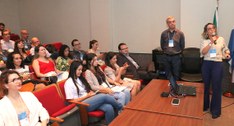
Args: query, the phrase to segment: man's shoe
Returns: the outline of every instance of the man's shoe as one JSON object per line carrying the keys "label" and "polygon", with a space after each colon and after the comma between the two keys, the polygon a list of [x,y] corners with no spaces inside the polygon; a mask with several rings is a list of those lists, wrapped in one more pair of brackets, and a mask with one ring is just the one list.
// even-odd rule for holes
{"label": "man's shoe", "polygon": [[221,116],[219,115],[218,115],[212,114],[212,119],[216,119],[217,118]]}

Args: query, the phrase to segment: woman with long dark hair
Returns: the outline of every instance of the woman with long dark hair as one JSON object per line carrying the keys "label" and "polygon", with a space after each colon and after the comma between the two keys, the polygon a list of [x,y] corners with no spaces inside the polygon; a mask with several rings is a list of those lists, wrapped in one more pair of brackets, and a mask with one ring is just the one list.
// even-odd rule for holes
{"label": "woman with long dark hair", "polygon": [[92,111],[97,109],[101,110],[105,112],[105,119],[107,124],[108,124],[115,118],[115,114],[114,109],[118,110],[119,111],[121,110],[123,106],[119,103],[112,97],[108,95],[100,93],[97,94],[90,90],[90,86],[82,75],[82,72],[83,68],[82,63],[78,61],[73,61],[70,67],[69,77],[65,83],[64,88],[65,88],[66,98],[68,100],[75,100],[83,102],[89,104],[89,105],[87,108],[88,111]]}
{"label": "woman with long dark hair", "polygon": [[8,54],[7,63],[7,69],[11,69],[17,71],[20,75],[22,78],[22,83],[25,84],[30,82],[34,84],[34,89],[32,90],[36,90],[44,88],[45,86],[44,84],[36,80],[32,80],[31,77],[31,73],[29,71],[29,67],[28,65],[24,65],[23,60],[22,54],[21,56],[20,53],[16,52],[11,52],[13,53]]}
{"label": "woman with long dark hair", "polygon": [[111,85],[108,83],[110,82],[112,83],[110,79],[107,77],[106,76],[99,66],[98,63],[97,56],[95,54],[91,53],[89,54],[87,54],[86,68],[87,68],[85,72],[85,77],[91,87],[91,89],[95,91],[98,90],[103,93],[105,93],[111,95],[116,98],[118,102],[119,102],[123,105],[125,105],[129,102],[131,98],[130,94],[130,90],[126,89],[120,91],[116,91],[116,92],[111,89]]}
{"label": "woman with long dark hair", "polygon": [[56,60],[55,63],[56,61],[56,68],[61,71],[68,71],[71,63],[72,61],[70,54],[70,50],[69,46],[65,45],[62,45],[59,51],[59,56]]}
{"label": "woman with long dark hair", "polygon": [[130,78],[126,79],[121,79],[121,75],[123,75],[125,73],[128,66],[129,65],[125,65],[121,67],[117,65],[117,55],[113,52],[108,52],[105,57],[105,62],[106,66],[104,70],[104,72],[107,76],[108,77],[115,83],[112,84],[117,85],[121,85],[129,87],[131,90],[131,96],[133,97],[137,95],[137,93],[141,90],[137,88],[140,87],[140,81],[131,79]]}

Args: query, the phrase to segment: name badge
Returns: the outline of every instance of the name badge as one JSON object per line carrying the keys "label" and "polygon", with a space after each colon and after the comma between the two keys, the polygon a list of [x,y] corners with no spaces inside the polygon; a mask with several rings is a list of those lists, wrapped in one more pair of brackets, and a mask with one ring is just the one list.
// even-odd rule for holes
{"label": "name badge", "polygon": [[216,57],[216,49],[210,49],[210,51],[209,49],[210,57]]}
{"label": "name badge", "polygon": [[169,41],[169,45],[167,46],[171,47],[174,47],[174,40],[172,39],[170,40]]}
{"label": "name badge", "polygon": [[25,112],[21,112],[23,113],[18,114],[18,118],[20,122],[21,126],[29,126],[29,121],[27,117],[27,113]]}

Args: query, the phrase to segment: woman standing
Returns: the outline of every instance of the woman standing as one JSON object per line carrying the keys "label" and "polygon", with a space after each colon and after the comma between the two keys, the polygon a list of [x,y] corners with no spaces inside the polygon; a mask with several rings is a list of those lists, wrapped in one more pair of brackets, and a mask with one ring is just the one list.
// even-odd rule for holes
{"label": "woman standing", "polygon": [[9,70],[4,72],[3,72],[0,77],[1,82],[0,83],[0,90],[1,92],[2,90],[5,95],[0,101],[0,125],[3,126],[46,126],[48,122],[49,118],[48,112],[46,110],[34,95],[30,92],[20,92],[18,91],[21,87],[22,82],[20,77],[18,73],[15,71]]}
{"label": "woman standing", "polygon": [[81,101],[90,105],[87,108],[88,111],[93,111],[97,109],[99,109],[105,112],[105,118],[108,125],[114,118],[115,116],[114,108],[118,110],[119,112],[122,108],[122,105],[119,103],[112,97],[108,95],[104,94],[97,94],[90,90],[90,86],[82,75],[82,71],[83,67],[80,61],[73,61],[70,67],[69,77],[64,86],[66,95],[66,99],[71,100]]}
{"label": "woman standing", "polygon": [[[210,107],[210,111],[213,119],[218,118],[221,114],[221,93],[222,87],[221,87],[223,75],[223,65],[222,60],[226,58],[227,59],[231,58],[230,57],[230,52],[225,43],[224,38],[217,35],[216,27],[211,23],[209,23],[204,26],[204,30],[202,34],[203,39],[204,39],[201,43],[200,51],[202,57],[203,55],[204,59],[202,66],[202,75],[205,86],[204,91],[204,111],[207,111]],[[211,103],[210,100],[210,93],[209,95],[210,84],[212,84],[212,88],[213,94],[212,93]]]}

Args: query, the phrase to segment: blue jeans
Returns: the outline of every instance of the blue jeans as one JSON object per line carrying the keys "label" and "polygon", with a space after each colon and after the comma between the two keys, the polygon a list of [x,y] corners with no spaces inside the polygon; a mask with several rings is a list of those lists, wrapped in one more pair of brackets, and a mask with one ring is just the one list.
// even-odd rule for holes
{"label": "blue jeans", "polygon": [[116,97],[116,100],[124,106],[125,105],[128,103],[129,103],[131,97],[130,94],[130,90],[128,89],[126,89],[121,92],[115,92],[113,95],[115,99]]}
{"label": "blue jeans", "polygon": [[115,100],[115,98],[109,95],[105,94],[98,94],[94,96],[86,99],[82,102],[89,104],[90,106],[87,107],[88,112],[93,111],[98,109],[101,110],[105,112],[105,119],[108,124],[115,118],[115,113],[114,109],[118,110],[117,111],[121,110],[123,106]]}
{"label": "blue jeans", "polygon": [[129,103],[131,98],[130,89],[126,88],[127,89],[123,90],[123,92],[125,95],[125,105]]}
{"label": "blue jeans", "polygon": [[179,53],[178,55],[168,56],[170,55],[165,55],[165,58],[163,60],[164,65],[167,77],[168,78],[169,73],[172,73],[177,81],[178,80],[180,79],[181,65],[181,59]]}

